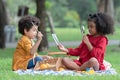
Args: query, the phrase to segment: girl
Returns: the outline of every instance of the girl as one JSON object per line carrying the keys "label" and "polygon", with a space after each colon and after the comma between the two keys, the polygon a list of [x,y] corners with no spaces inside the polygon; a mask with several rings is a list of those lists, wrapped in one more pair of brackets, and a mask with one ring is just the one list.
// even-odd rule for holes
{"label": "girl", "polygon": [[[23,16],[25,17],[21,18],[18,24],[18,29],[20,34],[22,34],[22,36],[18,42],[16,49],[14,53],[13,58],[12,70],[16,70],[21,69],[25,70],[26,69],[35,68],[33,67],[37,64],[35,63],[44,59],[43,58],[37,55],[39,54],[36,52],[41,41],[43,36],[41,32],[38,31],[38,26],[40,22],[39,19],[35,18],[37,17],[27,16]],[[37,36],[37,40],[35,44],[33,43],[33,39],[36,38]]]}
{"label": "girl", "polygon": [[105,53],[107,44],[108,44],[108,40],[106,36],[104,35],[108,34],[112,34],[114,31],[113,25],[114,23],[111,17],[106,14],[102,13],[98,13],[94,14],[90,14],[88,18],[88,27],[89,33],[88,35],[84,35],[82,41],[82,42],[78,47],[74,49],[72,48],[68,48],[68,49],[63,46],[64,45],[59,45],[58,48],[63,51],[67,53],[68,55],[75,56],[79,56],[79,59],[77,60],[72,60],[68,58],[63,58],[63,63],[68,69],[75,70],[84,70],[88,68],[93,68],[95,70],[105,70],[105,67],[103,63]]}

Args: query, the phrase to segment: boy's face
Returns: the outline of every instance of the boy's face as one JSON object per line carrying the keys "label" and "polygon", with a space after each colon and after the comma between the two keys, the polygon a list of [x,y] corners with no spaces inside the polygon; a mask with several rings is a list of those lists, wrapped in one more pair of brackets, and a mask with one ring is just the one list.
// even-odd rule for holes
{"label": "boy's face", "polygon": [[24,31],[26,36],[28,36],[28,38],[32,39],[36,37],[38,29],[38,26],[34,25],[33,25],[31,29],[28,31],[25,29]]}
{"label": "boy's face", "polygon": [[88,21],[88,29],[90,34],[94,36],[98,34],[96,30],[96,24],[92,21]]}

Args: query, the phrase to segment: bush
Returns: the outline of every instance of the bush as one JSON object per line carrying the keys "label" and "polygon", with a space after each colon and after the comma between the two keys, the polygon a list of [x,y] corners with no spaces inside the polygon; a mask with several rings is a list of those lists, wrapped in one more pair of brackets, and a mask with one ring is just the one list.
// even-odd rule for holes
{"label": "bush", "polygon": [[71,27],[76,28],[74,27],[79,27],[80,21],[80,19],[78,13],[74,11],[68,11],[64,17],[62,22],[61,20],[60,26],[61,24],[61,27]]}

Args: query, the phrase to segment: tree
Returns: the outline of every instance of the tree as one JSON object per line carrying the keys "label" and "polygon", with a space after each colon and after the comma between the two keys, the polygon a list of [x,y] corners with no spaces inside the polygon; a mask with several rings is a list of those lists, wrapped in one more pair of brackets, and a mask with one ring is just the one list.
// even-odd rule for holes
{"label": "tree", "polygon": [[112,0],[97,0],[98,13],[99,12],[103,12],[109,14],[113,19],[114,17],[114,1]]}
{"label": "tree", "polygon": [[5,48],[5,34],[4,29],[5,25],[9,24],[8,23],[7,19],[7,15],[6,11],[5,2],[2,0],[0,0],[0,48]]}
{"label": "tree", "polygon": [[46,30],[45,19],[46,15],[45,4],[45,0],[36,0],[36,8],[37,6],[36,16],[40,19],[40,23],[41,22],[39,27],[38,30],[40,30],[43,35],[43,38],[40,45],[38,49],[38,51],[44,51],[48,49],[48,44]]}
{"label": "tree", "polygon": [[92,13],[96,12],[97,8],[96,10],[96,4],[94,0],[83,0],[85,1],[81,0],[67,0],[69,4],[68,5],[69,8],[74,10],[77,11],[80,16],[80,20],[86,20],[88,15],[91,13]]}

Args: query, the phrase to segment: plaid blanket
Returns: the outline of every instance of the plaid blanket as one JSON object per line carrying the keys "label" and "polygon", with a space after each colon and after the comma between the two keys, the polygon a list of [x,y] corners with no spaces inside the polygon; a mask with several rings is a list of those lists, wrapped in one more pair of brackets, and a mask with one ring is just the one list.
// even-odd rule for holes
{"label": "plaid blanket", "polygon": [[31,74],[29,75],[34,75],[38,74],[43,75],[66,75],[77,76],[90,75],[95,75],[93,74],[101,75],[105,74],[110,75],[116,75],[117,73],[115,69],[111,68],[109,70],[99,71],[95,71],[91,70],[87,71],[82,71],[78,72],[70,70],[66,70],[58,71],[48,70],[36,71],[32,69],[23,70],[19,70],[15,71],[14,72],[20,75]]}

